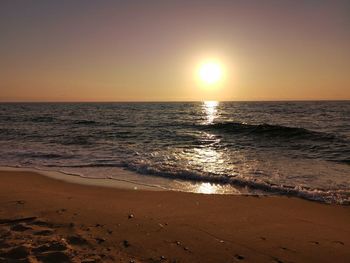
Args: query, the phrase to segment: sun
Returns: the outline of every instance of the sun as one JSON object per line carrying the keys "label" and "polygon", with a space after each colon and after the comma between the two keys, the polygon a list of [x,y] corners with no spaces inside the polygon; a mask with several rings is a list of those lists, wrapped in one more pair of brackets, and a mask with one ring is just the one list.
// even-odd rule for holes
{"label": "sun", "polygon": [[216,62],[206,62],[202,64],[201,64],[199,68],[198,74],[201,81],[202,81],[206,84],[211,85],[209,84],[214,84],[220,81],[222,77],[222,68],[220,64]]}

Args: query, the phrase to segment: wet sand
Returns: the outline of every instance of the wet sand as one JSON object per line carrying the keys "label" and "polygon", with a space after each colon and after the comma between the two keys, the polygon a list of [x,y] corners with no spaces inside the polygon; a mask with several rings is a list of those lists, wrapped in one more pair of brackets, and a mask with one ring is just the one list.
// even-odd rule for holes
{"label": "wet sand", "polygon": [[224,195],[210,195],[160,191],[154,191],[108,188],[100,186],[84,185],[56,180],[33,172],[15,171],[1,171],[0,179],[0,262],[350,262],[350,206],[329,205],[287,197],[263,197]]}

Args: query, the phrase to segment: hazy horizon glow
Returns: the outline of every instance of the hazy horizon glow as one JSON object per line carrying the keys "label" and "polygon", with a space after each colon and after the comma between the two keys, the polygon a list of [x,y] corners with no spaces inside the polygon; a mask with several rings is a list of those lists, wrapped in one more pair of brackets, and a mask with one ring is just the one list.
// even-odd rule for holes
{"label": "hazy horizon glow", "polygon": [[[350,100],[350,15],[350,2],[345,0],[267,1],[206,1],[88,1],[29,1],[5,0],[0,2],[0,26],[2,34],[0,49],[0,101],[187,101],[210,100]],[[204,88],[198,79],[198,67],[210,59],[218,60],[223,68],[223,75],[213,88]]]}

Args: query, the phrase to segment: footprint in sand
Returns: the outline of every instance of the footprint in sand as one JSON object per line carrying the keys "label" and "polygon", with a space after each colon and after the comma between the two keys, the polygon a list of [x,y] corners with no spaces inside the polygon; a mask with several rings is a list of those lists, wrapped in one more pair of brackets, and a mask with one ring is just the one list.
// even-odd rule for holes
{"label": "footprint in sand", "polygon": [[22,218],[8,219],[0,219],[0,224],[9,224],[22,223],[29,222],[33,221],[37,219],[37,217],[26,217]]}
{"label": "footprint in sand", "polygon": [[100,244],[106,241],[106,239],[97,237],[96,239],[95,237],[96,242],[99,244]]}
{"label": "footprint in sand", "polygon": [[[30,253],[30,249],[26,246],[21,245],[10,249],[6,251],[0,253],[0,259],[3,258],[4,258],[10,261],[11,260],[17,260],[24,259],[28,257]],[[0,261],[3,262],[9,262],[7,261]]]}
{"label": "footprint in sand", "polygon": [[72,245],[87,245],[89,244],[87,240],[84,238],[78,235],[74,235],[72,236],[68,236],[67,239],[68,243]]}
{"label": "footprint in sand", "polygon": [[21,232],[28,230],[32,230],[32,228],[28,226],[27,225],[22,223],[17,223],[19,224],[13,224],[15,225],[11,226],[11,229],[12,231]]}
{"label": "footprint in sand", "polygon": [[35,253],[39,253],[57,251],[63,251],[68,249],[68,244],[67,244],[64,242],[53,241],[53,242],[48,243],[32,249],[33,252]]}
{"label": "footprint in sand", "polygon": [[[11,243],[10,245],[5,239],[0,239],[0,249],[6,249],[10,247],[11,247]],[[3,238],[2,234],[1,237]],[[6,237],[8,237],[7,235]]]}
{"label": "footprint in sand", "polygon": [[55,251],[53,252],[49,252],[38,255],[36,257],[44,263],[67,263],[72,262],[72,261],[68,254],[64,252],[60,251]]}
{"label": "footprint in sand", "polygon": [[[84,236],[78,233],[74,233],[74,226],[68,225],[59,225],[48,222],[36,217],[24,217],[26,218],[4,219],[0,219],[0,262],[31,262],[54,263],[84,262],[114,262],[112,249],[104,249],[102,253],[96,254],[97,252],[91,254],[90,245],[98,246],[103,243],[108,241],[101,237],[95,237],[94,240],[85,238]],[[67,230],[73,234],[61,236],[60,229],[66,233]],[[29,245],[22,245],[24,240]],[[128,241],[123,245],[130,246]],[[98,225],[95,227],[103,227],[103,225]]]}
{"label": "footprint in sand", "polygon": [[32,225],[44,227],[49,227],[49,228],[54,226],[54,225],[45,221],[41,220],[36,220],[30,223],[32,224]]}
{"label": "footprint in sand", "polygon": [[49,229],[45,229],[43,230],[36,231],[32,234],[39,236],[49,236],[53,234],[54,232],[53,230]]}
{"label": "footprint in sand", "polygon": [[237,254],[234,256],[236,260],[243,260],[246,258],[244,256]]}

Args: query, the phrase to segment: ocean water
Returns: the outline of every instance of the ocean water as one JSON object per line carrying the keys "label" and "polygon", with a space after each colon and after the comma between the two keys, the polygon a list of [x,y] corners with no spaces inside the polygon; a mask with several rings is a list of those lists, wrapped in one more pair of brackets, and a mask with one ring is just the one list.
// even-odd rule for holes
{"label": "ocean water", "polygon": [[[168,189],[208,193],[253,193],[290,195],[330,203],[350,204],[350,101],[326,102],[196,102],[174,103],[0,103],[0,165],[55,170],[87,177],[120,179],[140,182],[147,184],[155,184]],[[127,172],[120,178],[120,169]]]}

